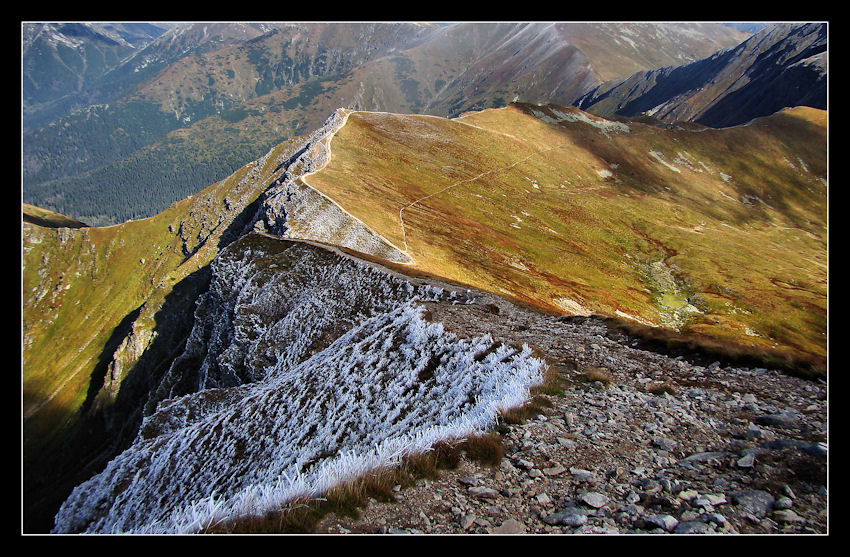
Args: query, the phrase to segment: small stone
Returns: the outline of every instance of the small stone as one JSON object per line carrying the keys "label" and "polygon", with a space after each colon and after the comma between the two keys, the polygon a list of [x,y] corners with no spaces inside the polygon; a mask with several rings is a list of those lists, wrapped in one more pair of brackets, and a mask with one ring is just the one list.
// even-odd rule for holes
{"label": "small stone", "polygon": [[685,522],[681,522],[673,528],[673,533],[678,534],[705,534],[711,532],[711,528],[706,522],[692,521]]}
{"label": "small stone", "polygon": [[567,470],[561,465],[555,465],[555,466],[543,469],[543,473],[547,476],[557,476],[561,474]]}
{"label": "small stone", "polygon": [[753,467],[754,463],[755,457],[753,453],[749,453],[737,460],[737,466],[743,468],[749,468]]}
{"label": "small stone", "polygon": [[788,429],[795,427],[799,421],[800,417],[796,412],[786,410],[777,413],[762,415],[755,418],[757,424],[772,426]]}
{"label": "small stone", "polygon": [[806,521],[791,509],[781,509],[774,512],[773,516],[777,521],[785,523],[802,523]]}
{"label": "small stone", "polygon": [[709,513],[705,515],[706,520],[719,526],[722,526],[727,523],[726,519],[722,514],[714,512],[716,513]]}
{"label": "small stone", "polygon": [[676,528],[679,522],[676,518],[668,514],[653,514],[644,518],[644,523],[661,528],[667,531],[671,531]]}
{"label": "small stone", "polygon": [[583,526],[587,521],[587,516],[583,510],[573,507],[568,507],[560,511],[546,516],[543,520],[546,524],[553,525],[563,525],[573,527]]}
{"label": "small stone", "polygon": [[743,511],[757,518],[763,518],[771,511],[774,503],[774,497],[766,491],[748,489],[737,492],[733,496],[736,504],[741,507]]}
{"label": "small stone", "polygon": [[475,523],[476,517],[473,515],[464,515],[460,520],[460,525],[463,530],[467,530]]}
{"label": "small stone", "polygon": [[727,503],[726,495],[722,494],[705,494],[704,496],[709,502],[709,504],[715,506]]}
{"label": "small stone", "polygon": [[607,504],[608,498],[604,495],[600,493],[596,492],[588,492],[580,495],[580,500],[587,505],[594,508],[600,508]]}
{"label": "small stone", "polygon": [[515,463],[515,466],[519,468],[527,470],[531,470],[534,466],[533,462],[531,462],[527,460],[522,459],[518,459]]}
{"label": "small stone", "polygon": [[482,486],[478,486],[472,487],[467,492],[474,497],[478,498],[489,499],[493,499],[498,498],[499,494],[496,490]]}
{"label": "small stone", "polygon": [[488,530],[489,533],[494,534],[510,535],[517,534],[525,534],[526,530],[525,525],[514,519],[508,519],[499,526],[495,528]]}
{"label": "small stone", "polygon": [[557,441],[562,447],[567,448],[572,448],[575,446],[575,442],[571,439],[566,438],[562,437],[558,437]]}
{"label": "small stone", "polygon": [[752,423],[750,423],[746,432],[745,433],[745,437],[748,439],[763,439],[768,437],[768,433],[764,430],[760,428],[756,425]]}
{"label": "small stone", "polygon": [[570,472],[573,477],[576,481],[588,481],[594,478],[594,473],[590,471],[573,467],[571,467]]}
{"label": "small stone", "polygon": [[786,496],[783,496],[776,500],[774,504],[774,509],[781,510],[790,509],[793,505],[793,500]]}
{"label": "small stone", "polygon": [[535,496],[535,500],[542,505],[547,505],[551,503],[551,498],[545,493],[540,493]]}
{"label": "small stone", "polygon": [[724,452],[702,452],[693,454],[679,461],[679,464],[700,463],[714,461],[720,461],[728,454]]}
{"label": "small stone", "polygon": [[479,483],[479,479],[474,477],[465,477],[458,480],[461,484],[469,486],[475,486]]}
{"label": "small stone", "polygon": [[686,501],[690,501],[695,499],[699,496],[698,492],[692,489],[688,489],[678,492],[678,498]]}

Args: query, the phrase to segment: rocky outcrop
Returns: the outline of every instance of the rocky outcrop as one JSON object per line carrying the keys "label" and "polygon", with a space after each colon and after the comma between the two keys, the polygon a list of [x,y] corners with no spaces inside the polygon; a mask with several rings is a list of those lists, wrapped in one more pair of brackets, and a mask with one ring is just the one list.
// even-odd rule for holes
{"label": "rocky outcrop", "polygon": [[298,178],[324,167],[330,155],[329,144],[334,134],[344,123],[345,119],[343,110],[337,110],[322,127],[307,137],[303,144],[293,156],[282,165],[285,170],[265,192],[261,206],[255,218],[254,229],[283,238],[312,240],[331,245],[338,245],[390,261],[405,263],[410,259],[401,251],[350,214],[332,200],[305,184]]}
{"label": "rocky outcrop", "polygon": [[321,533],[534,534],[643,534],[828,533],[827,448],[827,387],[823,381],[790,377],[765,368],[728,367],[696,355],[675,358],[643,349],[636,340],[610,330],[601,319],[543,316],[487,295],[476,295],[474,304],[455,306],[434,302],[426,304],[433,317],[454,332],[474,335],[486,330],[497,340],[527,341],[539,355],[558,367],[563,381],[562,392],[544,395],[532,417],[523,423],[502,423],[498,428],[505,453],[500,463],[492,467],[464,457],[455,469],[441,471],[439,478],[420,479],[414,486],[396,489],[394,502],[370,500],[357,519],[331,515],[316,530]]}

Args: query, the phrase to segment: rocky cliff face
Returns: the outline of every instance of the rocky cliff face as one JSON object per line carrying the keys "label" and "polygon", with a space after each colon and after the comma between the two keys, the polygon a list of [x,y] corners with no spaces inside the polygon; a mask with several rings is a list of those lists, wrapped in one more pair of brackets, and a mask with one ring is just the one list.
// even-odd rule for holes
{"label": "rocky cliff face", "polygon": [[316,495],[339,482],[429,447],[439,439],[458,438],[494,425],[499,411],[524,403],[530,387],[541,382],[545,364],[531,355],[531,349],[498,343],[487,335],[461,339],[428,319],[423,302],[472,303],[465,293],[410,281],[323,248],[251,234],[229,245],[213,263],[210,290],[198,301],[194,327],[184,353],[176,359],[148,403],[156,408],[145,418],[135,443],[109,463],[104,471],[76,488],[57,514],[55,532],[191,532],[235,517],[262,513],[300,495]]}

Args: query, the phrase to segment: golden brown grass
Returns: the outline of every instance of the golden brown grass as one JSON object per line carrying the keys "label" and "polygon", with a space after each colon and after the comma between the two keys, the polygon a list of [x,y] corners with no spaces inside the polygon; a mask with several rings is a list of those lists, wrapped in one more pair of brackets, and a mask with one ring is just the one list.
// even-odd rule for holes
{"label": "golden brown grass", "polygon": [[[602,134],[598,128],[582,123],[549,124],[528,114],[524,105],[469,114],[457,120],[355,112],[333,140],[331,163],[307,181],[397,245],[407,244],[414,261],[410,271],[476,287],[552,312],[575,303],[600,315],[625,315],[658,328],[796,357],[826,356],[826,128],[817,110],[787,111],[745,126],[721,130],[666,130],[630,122],[630,132]],[[664,281],[650,271],[659,264],[670,272]]]}
{"label": "golden brown grass", "polygon": [[608,386],[612,381],[612,376],[607,368],[599,367],[588,367],[582,371],[579,377],[583,382],[592,383],[600,382],[605,386]]}

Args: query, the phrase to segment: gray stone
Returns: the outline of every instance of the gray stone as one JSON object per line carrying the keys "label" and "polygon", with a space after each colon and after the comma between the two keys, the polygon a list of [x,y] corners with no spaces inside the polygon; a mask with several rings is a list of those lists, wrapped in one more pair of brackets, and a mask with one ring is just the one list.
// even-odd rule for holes
{"label": "gray stone", "polygon": [[827,444],[822,442],[809,445],[802,448],[803,451],[818,457],[826,458],[827,454]]}
{"label": "gray stone", "polygon": [[696,499],[699,495],[698,491],[691,489],[684,489],[677,494],[678,498],[686,501],[690,501]]}
{"label": "gray stone", "polygon": [[746,439],[763,439],[768,437],[768,432],[757,426],[756,424],[750,423],[745,433]]}
{"label": "gray stone", "polygon": [[653,514],[643,518],[644,522],[649,525],[664,529],[669,532],[675,529],[679,522],[676,518],[668,514]]}
{"label": "gray stone", "polygon": [[587,470],[571,467],[570,472],[575,480],[580,481],[588,481],[593,479],[595,475],[593,472]]}
{"label": "gray stone", "polygon": [[524,524],[515,519],[508,519],[499,526],[495,528],[488,530],[489,533],[494,534],[508,535],[517,534],[526,534],[526,528]]}
{"label": "gray stone", "polygon": [[478,486],[472,487],[467,492],[474,497],[488,499],[493,499],[497,498],[500,494],[496,490],[482,486]]}
{"label": "gray stone", "polygon": [[790,509],[793,505],[793,500],[786,496],[784,496],[777,499],[774,504],[774,509],[779,510]]}
{"label": "gray stone", "polygon": [[697,521],[689,521],[685,522],[681,522],[673,529],[673,533],[678,534],[705,534],[711,532],[711,528],[708,523]]}
{"label": "gray stone", "polygon": [[535,496],[535,500],[542,505],[547,505],[551,503],[551,498],[545,493],[540,493]]}
{"label": "gray stone", "polygon": [[522,459],[518,459],[515,463],[515,466],[519,468],[527,470],[531,470],[534,466],[533,462],[526,460]]}
{"label": "gray stone", "polygon": [[780,522],[787,523],[803,523],[806,521],[791,509],[782,509],[776,510],[773,514],[773,518]]}
{"label": "gray stone", "polygon": [[561,474],[567,470],[564,467],[556,464],[555,466],[543,469],[543,473],[547,476],[556,476]]}
{"label": "gray stone", "polygon": [[563,525],[573,527],[583,526],[587,521],[587,517],[584,511],[575,507],[567,507],[560,511],[549,515],[542,520],[547,524],[552,525]]}
{"label": "gray stone", "polygon": [[775,499],[770,493],[760,490],[746,489],[733,494],[733,499],[738,506],[745,512],[757,518],[763,518],[772,510]]}
{"label": "gray stone", "polygon": [[659,437],[652,440],[653,446],[657,447],[663,450],[670,451],[674,450],[678,446],[677,442],[671,439]]}
{"label": "gray stone", "polygon": [[728,454],[725,452],[718,452],[702,452],[693,454],[679,461],[680,464],[685,463],[700,463],[712,461],[720,461]]}
{"label": "gray stone", "polygon": [[790,448],[803,448],[810,445],[808,442],[799,440],[787,439],[778,439],[780,440],[768,441],[760,444],[758,447],[771,450],[782,450]]}
{"label": "gray stone", "polygon": [[596,508],[600,508],[606,505],[609,499],[604,495],[600,493],[596,492],[588,492],[581,495],[579,499],[585,504],[591,507]]}
{"label": "gray stone", "polygon": [[758,416],[755,420],[757,424],[779,427],[789,429],[794,427],[798,424],[800,417],[797,413],[789,410],[788,410],[775,413]]}
{"label": "gray stone", "polygon": [[721,494],[705,494],[704,497],[708,500],[709,504],[715,506],[727,503],[727,499],[724,494],[720,493]]}
{"label": "gray stone", "polygon": [[753,453],[749,453],[740,458],[737,462],[737,466],[743,468],[750,468],[754,466],[755,457]]}

